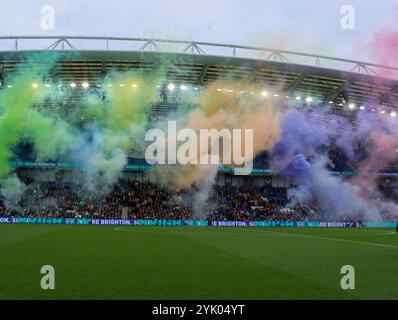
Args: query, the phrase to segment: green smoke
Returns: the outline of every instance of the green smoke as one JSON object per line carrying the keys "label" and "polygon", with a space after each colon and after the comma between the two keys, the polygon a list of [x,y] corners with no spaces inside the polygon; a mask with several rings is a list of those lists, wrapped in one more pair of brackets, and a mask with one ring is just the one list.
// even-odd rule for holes
{"label": "green smoke", "polygon": [[[34,55],[28,60],[19,66],[13,75],[8,75],[9,87],[3,88],[0,92],[0,105],[4,108],[5,112],[0,119],[0,132],[1,136],[0,143],[0,181],[6,177],[10,171],[8,163],[12,157],[12,148],[23,138],[29,138],[29,135],[40,135],[40,129],[36,122],[42,122],[44,117],[32,108],[36,104],[43,103],[48,92],[38,89],[44,85],[43,79],[53,65],[56,59],[54,54],[44,55],[38,56]],[[44,144],[55,138],[51,134],[44,138],[41,143]]]}
{"label": "green smoke", "polygon": [[[8,163],[13,157],[13,149],[20,141],[26,141],[33,144],[37,155],[37,160],[44,161],[66,155],[81,139],[85,130],[77,127],[76,119],[80,119],[93,124],[101,136],[100,157],[97,153],[92,159],[98,159],[92,165],[99,165],[100,169],[105,169],[108,165],[106,160],[111,158],[116,149],[120,160],[120,151],[126,153],[134,148],[137,141],[142,141],[147,123],[150,107],[156,98],[156,90],[162,79],[159,73],[143,74],[139,72],[112,72],[101,84],[101,89],[106,95],[105,101],[93,98],[88,95],[81,106],[81,110],[61,118],[58,113],[71,94],[61,92],[54,83],[45,83],[59,56],[51,52],[43,53],[31,55],[25,61],[21,62],[14,73],[7,75],[7,82],[11,87],[3,87],[0,93],[0,104],[4,109],[5,113],[0,118],[0,182],[10,174],[11,169]],[[53,108],[40,111],[40,105],[50,103]]]}

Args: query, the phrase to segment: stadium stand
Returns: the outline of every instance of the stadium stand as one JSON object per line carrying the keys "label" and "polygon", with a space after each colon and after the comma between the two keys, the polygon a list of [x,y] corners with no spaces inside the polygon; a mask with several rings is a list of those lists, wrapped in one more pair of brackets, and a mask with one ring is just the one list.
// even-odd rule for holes
{"label": "stadium stand", "polygon": [[147,182],[120,180],[107,195],[87,193],[82,187],[72,183],[62,183],[50,182],[37,184],[27,180],[28,187],[24,193],[13,206],[5,206],[4,202],[0,199],[0,210],[4,216],[25,217],[101,218],[119,219],[124,217],[131,219],[189,219],[193,217],[198,219],[221,220],[269,220],[290,221],[307,220],[319,216],[315,209],[299,204],[287,206],[286,190],[281,188],[246,186],[223,186],[215,185],[206,203],[195,207],[195,195],[196,191],[194,187],[188,190],[175,191]]}

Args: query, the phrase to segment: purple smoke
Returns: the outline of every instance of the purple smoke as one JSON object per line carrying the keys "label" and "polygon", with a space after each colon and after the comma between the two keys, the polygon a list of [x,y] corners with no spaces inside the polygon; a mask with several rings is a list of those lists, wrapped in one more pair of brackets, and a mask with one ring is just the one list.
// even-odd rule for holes
{"label": "purple smoke", "polygon": [[[288,190],[288,196],[292,203],[300,202],[308,205],[315,202],[320,211],[329,216],[352,216],[364,215],[368,218],[378,219],[386,201],[378,202],[374,198],[381,198],[379,194],[366,195],[362,190],[363,186],[356,184],[356,180],[348,180],[328,169],[332,165],[329,155],[335,156],[337,150],[341,157],[345,158],[355,170],[360,169],[362,164],[370,159],[369,155],[382,140],[377,138],[377,134],[392,135],[397,132],[397,123],[391,117],[359,111],[355,119],[355,123],[351,123],[352,119],[344,118],[340,116],[314,111],[293,109],[284,116],[281,126],[281,137],[279,141],[274,147],[271,168],[281,170],[281,174],[291,180],[295,186]],[[377,186],[373,185],[372,189],[377,191]]]}

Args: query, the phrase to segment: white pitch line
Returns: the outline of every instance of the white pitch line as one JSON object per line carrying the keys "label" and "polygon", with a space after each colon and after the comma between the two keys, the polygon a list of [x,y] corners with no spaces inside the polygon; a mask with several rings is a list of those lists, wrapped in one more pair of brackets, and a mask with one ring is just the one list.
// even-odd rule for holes
{"label": "white pitch line", "polygon": [[160,229],[154,230],[156,229],[147,230],[135,229],[133,225],[131,228],[132,229],[118,228],[113,228],[114,230],[119,231],[131,232],[136,233],[136,232],[149,233],[161,233],[168,234],[173,233],[171,234],[190,233],[195,233],[193,232],[186,231],[182,232],[179,232],[166,230]]}
{"label": "white pitch line", "polygon": [[154,230],[140,230],[132,228],[132,229],[116,228],[113,229],[117,231],[135,232],[139,232],[156,233],[164,232],[166,231]]}
{"label": "white pitch line", "polygon": [[[281,232],[266,230],[261,230],[249,229],[253,232],[268,233],[282,235],[291,235],[289,236],[308,238],[326,240],[342,242],[358,244],[362,244],[372,246],[384,247],[389,248],[398,248],[398,246],[392,245],[369,242],[352,240],[336,238],[325,237],[321,237],[309,235],[298,234],[286,232]],[[114,230],[121,231],[133,232],[160,233],[168,233],[163,230],[162,231],[158,230],[142,230],[130,229],[116,228],[115,226]],[[174,231],[170,233],[176,234],[195,233],[193,232],[188,232],[184,230],[184,232],[176,232]],[[390,233],[383,233],[386,234],[395,234],[395,231]],[[202,233],[206,233],[203,230]],[[240,232],[235,234],[241,234]],[[214,234],[213,232],[210,233]]]}
{"label": "white pitch line", "polygon": [[322,237],[307,235],[291,233],[287,232],[281,232],[265,230],[251,230],[255,232],[270,233],[284,235],[288,235],[298,237],[309,238],[325,240],[335,241],[352,243],[359,244],[363,244],[373,246],[385,247],[390,248],[398,248],[398,246],[393,245],[376,243],[361,241],[349,240],[345,239]]}
{"label": "white pitch line", "polygon": [[[382,233],[368,233],[367,235],[373,236],[375,235],[379,236],[384,235],[391,235],[397,233],[395,232],[386,232]],[[321,235],[328,236],[338,236],[342,234],[330,233],[324,233]],[[344,234],[344,236],[349,236],[349,237],[353,236],[354,237],[359,236],[363,236],[363,234]]]}

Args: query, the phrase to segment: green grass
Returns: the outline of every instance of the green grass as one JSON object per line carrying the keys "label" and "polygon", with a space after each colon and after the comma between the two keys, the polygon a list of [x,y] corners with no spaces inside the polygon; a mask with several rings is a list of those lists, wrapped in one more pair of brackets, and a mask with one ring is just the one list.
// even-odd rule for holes
{"label": "green grass", "polygon": [[[0,228],[0,299],[398,299],[398,235],[387,229],[311,229],[179,227],[119,226],[24,225],[2,224]],[[44,265],[54,265],[56,273],[56,290],[42,290],[40,286],[40,268]],[[356,289],[345,291],[340,288],[341,267],[348,264],[354,266],[356,274]]]}

